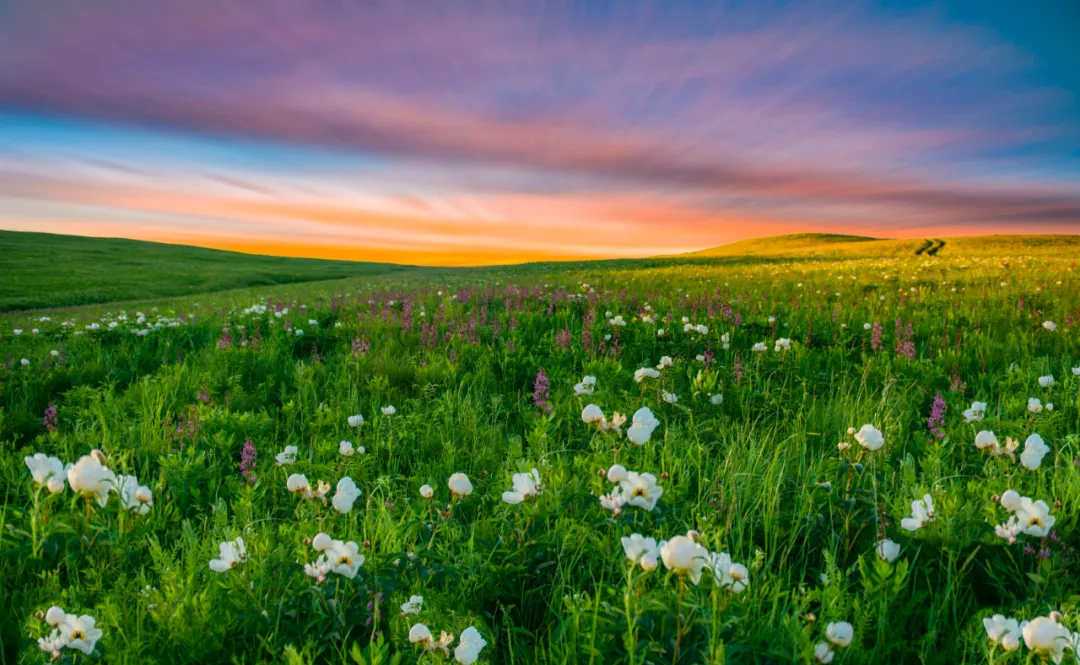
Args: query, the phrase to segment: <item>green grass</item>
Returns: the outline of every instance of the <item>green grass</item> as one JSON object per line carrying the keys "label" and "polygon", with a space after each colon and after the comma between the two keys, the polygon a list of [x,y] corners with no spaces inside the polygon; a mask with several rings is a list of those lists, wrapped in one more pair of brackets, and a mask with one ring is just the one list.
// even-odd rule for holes
{"label": "green grass", "polygon": [[33,309],[197,294],[255,286],[339,279],[347,277],[378,275],[410,269],[401,265],[263,256],[184,246],[120,239],[107,239],[49,234],[0,231],[0,311]]}
{"label": "green grass", "polygon": [[[853,641],[834,650],[835,665],[901,663],[1022,665],[1041,661],[1030,647],[1010,654],[988,642],[982,620],[998,613],[1024,621],[1061,611],[1063,627],[1080,633],[1080,401],[1079,276],[1068,251],[1010,239],[979,242],[1019,247],[1010,255],[716,257],[533,265],[472,270],[408,272],[0,316],[0,663],[46,663],[35,639],[51,630],[36,615],[53,605],[95,617],[103,635],[89,660],[65,648],[61,662],[150,663],[453,663],[408,641],[413,623],[458,635],[473,625],[486,641],[482,664],[810,663],[831,622],[851,622]],[[40,452],[74,463],[94,449],[103,450],[114,472],[134,475],[153,492],[154,506],[143,516],[125,509],[114,492],[103,508],[67,490],[55,495],[33,484],[23,457]],[[620,539],[634,534],[668,540],[696,529],[702,546],[746,565],[749,586],[737,594],[708,570],[696,585],[661,563],[651,572],[628,564]],[[597,499],[614,487],[601,473],[614,463],[655,475],[663,491],[653,511],[631,506],[614,516]],[[996,500],[1007,488],[1048,503],[1055,536],[1020,535],[1014,544],[994,536],[1008,515]],[[319,584],[302,567],[318,557],[309,540],[321,531],[356,544],[366,559],[353,580],[332,574]],[[286,490],[292,472],[334,484],[347,475],[363,492],[347,515]],[[644,446],[581,421],[588,403],[610,416],[649,407],[660,422]],[[1037,432],[1050,448],[1035,471],[973,445],[982,429],[1022,442]],[[516,506],[502,501],[515,473],[539,471],[543,492]],[[249,559],[225,574],[208,568],[221,543],[242,536]],[[900,528],[914,501],[930,493],[936,516],[915,532]],[[847,432],[869,422],[884,432],[883,448],[865,451]],[[466,472],[475,490],[465,499],[451,499],[448,478]],[[245,480],[239,467],[246,441],[256,448],[255,481]],[[634,380],[635,369],[656,366],[664,355],[674,360],[656,379]],[[890,563],[875,554],[882,537],[898,542],[901,554]],[[984,421],[968,423],[961,414],[974,401],[987,402]],[[398,609],[412,594],[425,597],[422,613],[405,617]],[[597,377],[595,394],[577,397],[573,387],[586,375]],[[278,467],[274,455],[297,445],[296,464]],[[541,371],[547,379],[547,408],[534,400]],[[342,439],[364,447],[364,454],[340,456]],[[928,422],[939,398],[946,405],[933,433]],[[685,333],[683,317],[709,331]],[[1055,408],[1032,413],[1029,397]],[[355,413],[367,421],[357,429],[346,422]],[[780,338],[791,338],[790,350],[773,350]],[[43,423],[52,404],[55,432]]]}
{"label": "green grass", "polygon": [[903,239],[883,239],[861,236],[834,234],[805,233],[747,240],[683,255],[678,258],[703,257],[730,257],[751,256],[777,258],[818,258],[839,259],[917,256],[937,247],[932,255],[942,257],[988,257],[1021,256],[1030,254],[1060,256],[1074,256],[1080,254],[1080,236],[1052,235],[1004,235]]}

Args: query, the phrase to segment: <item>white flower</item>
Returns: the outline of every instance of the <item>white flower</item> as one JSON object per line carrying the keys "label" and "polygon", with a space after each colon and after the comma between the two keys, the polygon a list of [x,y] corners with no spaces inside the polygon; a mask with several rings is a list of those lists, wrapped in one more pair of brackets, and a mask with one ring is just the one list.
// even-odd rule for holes
{"label": "white flower", "polygon": [[628,472],[624,466],[617,464],[613,464],[608,470],[606,476],[609,482],[618,483],[627,478]]}
{"label": "white flower", "polygon": [[1021,634],[1021,630],[1018,621],[1014,618],[1007,618],[1000,614],[997,614],[992,617],[987,617],[983,619],[983,625],[988,638],[992,643],[1005,646],[1005,639],[1008,635],[1012,637],[1008,642],[1018,647]]}
{"label": "white flower", "polygon": [[287,479],[287,490],[294,493],[309,490],[311,485],[304,474],[291,474]]}
{"label": "white flower", "polygon": [[723,394],[718,393],[711,396],[710,399],[711,404],[718,405],[722,404],[723,400]]}
{"label": "white flower", "polygon": [[303,336],[305,332],[301,329],[297,329],[293,332],[295,336]]}
{"label": "white flower", "polygon": [[581,415],[582,421],[588,424],[599,424],[605,421],[605,417],[602,410],[596,404],[588,404],[583,410]]}
{"label": "white flower", "polygon": [[997,437],[992,431],[983,430],[978,432],[975,438],[975,447],[981,450],[988,448],[992,451],[1000,446]]}
{"label": "white flower", "polygon": [[478,631],[473,627],[469,627],[462,632],[458,646],[454,649],[454,655],[457,662],[461,665],[473,665],[478,658],[481,651],[487,644]]}
{"label": "white flower", "polygon": [[654,415],[648,407],[642,407],[634,413],[631,424],[626,433],[627,438],[634,444],[639,446],[643,445],[649,441],[654,430],[659,426],[660,422]]}
{"label": "white flower", "polygon": [[627,560],[636,565],[640,565],[643,570],[650,571],[657,569],[660,554],[656,540],[652,537],[647,538],[636,532],[630,536],[620,538]]}
{"label": "white flower", "polygon": [[666,403],[673,404],[678,402],[678,397],[676,394],[666,391],[662,391],[662,398]]}
{"label": "white flower", "polygon": [[831,649],[828,642],[820,642],[815,646],[814,653],[814,657],[817,662],[826,665],[830,663],[834,660],[835,654]]}
{"label": "white flower", "polygon": [[1056,664],[1061,663],[1064,650],[1070,643],[1072,637],[1070,631],[1050,617],[1039,617],[1029,622],[1025,622],[1021,629],[1023,638],[1027,647],[1035,652],[1041,657],[1049,657]]}
{"label": "white flower", "polygon": [[930,494],[925,494],[921,500],[914,501],[911,505],[912,511],[912,517],[903,518],[901,521],[901,527],[906,530],[911,531],[916,531],[924,526],[935,517],[932,498]]}
{"label": "white flower", "polygon": [[22,329],[13,329],[13,333],[15,336],[19,336],[22,335],[23,331]]}
{"label": "white flower", "polygon": [[352,415],[347,418],[347,422],[350,427],[359,427],[363,425],[364,421],[363,415]]}
{"label": "white flower", "polygon": [[828,623],[826,630],[826,638],[834,645],[840,647],[846,647],[850,645],[853,640],[854,634],[853,626],[847,622]]}
{"label": "white flower", "polygon": [[719,552],[711,554],[709,563],[713,570],[715,580],[718,585],[737,594],[745,590],[748,585],[748,570],[744,565],[733,562],[729,554],[724,552]]}
{"label": "white flower", "polygon": [[599,501],[603,509],[610,511],[616,516],[620,514],[627,500],[619,487],[615,487],[610,494],[603,494],[599,497]]}
{"label": "white flower", "polygon": [[1056,331],[1057,327],[1056,323],[1048,320],[1043,322],[1042,327],[1051,332]]}
{"label": "white flower", "polygon": [[875,451],[880,449],[884,444],[883,434],[871,424],[864,424],[860,430],[854,434],[856,441],[866,449],[870,451]]}
{"label": "white flower", "polygon": [[574,386],[575,395],[582,396],[592,395],[595,390],[596,376],[584,376],[582,381]]}
{"label": "white flower", "polygon": [[463,473],[458,472],[451,475],[448,481],[448,485],[452,496],[456,496],[464,498],[473,492],[473,487],[468,477]]}
{"label": "white flower", "polygon": [[53,660],[59,660],[60,656],[60,650],[66,646],[66,642],[58,629],[54,629],[50,635],[38,639],[37,642],[39,647],[42,651],[51,655]]}
{"label": "white flower", "polygon": [[681,576],[688,576],[691,581],[695,585],[699,583],[704,567],[709,563],[710,555],[706,549],[689,536],[680,535],[660,544],[661,559],[667,569]]}
{"label": "white flower", "polygon": [[355,452],[354,446],[352,442],[345,440],[339,441],[339,454],[342,456],[348,457],[352,456]]}
{"label": "white flower", "polygon": [[890,563],[892,563],[899,556],[901,549],[900,545],[890,539],[886,538],[878,542],[876,549],[878,556],[882,559]]}
{"label": "white flower", "polygon": [[660,375],[659,371],[650,367],[642,368],[635,371],[634,378],[636,382],[641,383],[646,378],[658,378]]}
{"label": "white flower", "polygon": [[1055,383],[1053,375],[1047,375],[1045,376],[1039,376],[1038,381],[1039,386],[1043,388],[1047,388],[1052,387]]}
{"label": "white flower", "polygon": [[757,352],[763,352],[767,350],[767,346],[764,342],[760,342],[753,345],[752,351]]}
{"label": "white flower", "polygon": [[1075,368],[1071,368],[1071,371],[1074,376],[1080,376],[1080,367],[1073,367]]}
{"label": "white flower", "polygon": [[390,406],[382,407],[381,410],[382,414],[386,416],[394,416],[397,412],[396,408],[392,405],[388,405]]}
{"label": "white flower", "polygon": [[24,358],[20,360],[20,363],[22,367],[27,367],[30,365],[30,361],[28,359]]}
{"label": "white flower", "polygon": [[93,652],[97,641],[102,637],[103,632],[96,627],[96,621],[93,617],[86,615],[77,617],[69,613],[59,627],[64,641],[67,647],[81,652],[88,655]]}
{"label": "white flower", "polygon": [[65,466],[59,458],[48,456],[43,453],[36,453],[35,455],[24,457],[24,461],[29,469],[34,483],[40,486],[44,486],[53,494],[61,493],[65,490],[67,469],[71,466]]}
{"label": "white flower", "polygon": [[972,402],[971,407],[963,412],[964,417],[966,422],[977,422],[983,420],[987,406],[986,403],[974,401],[976,402]]}
{"label": "white flower", "polygon": [[67,615],[59,606],[51,606],[46,613],[45,619],[48,624],[52,626],[58,626],[66,620]]}
{"label": "white flower", "polygon": [[1023,497],[1017,492],[1015,490],[1009,489],[1002,493],[1000,499],[1000,503],[1004,508],[1010,512],[1015,512],[1021,506]]}
{"label": "white flower", "polygon": [[359,546],[353,541],[345,542],[333,539],[325,533],[319,533],[312,542],[313,549],[321,553],[316,562],[305,565],[305,573],[320,582],[325,579],[328,574],[333,573],[352,580],[365,560],[363,555],[358,554]]}
{"label": "white flower", "polygon": [[418,644],[423,644],[427,645],[433,641],[433,637],[429,628],[425,624],[419,623],[411,627],[408,638],[411,643]]}
{"label": "white flower", "polygon": [[1034,501],[1027,497],[1022,497],[1020,506],[1015,512],[1015,516],[1022,532],[1031,536],[1041,538],[1048,536],[1056,520],[1050,513],[1049,505],[1044,501],[1040,500]]}
{"label": "white flower", "polygon": [[665,334],[665,330],[663,328],[659,328],[658,330],[657,328],[657,336],[662,338]]}
{"label": "white flower", "polygon": [[107,505],[109,492],[115,483],[116,479],[114,472],[101,464],[103,454],[96,450],[89,455],[84,456],[72,467],[67,471],[68,482],[74,492],[89,497],[94,497],[99,506],[103,507]]}
{"label": "white flower", "polygon": [[669,356],[662,356],[656,368],[658,370],[662,370],[673,365],[673,359]]}
{"label": "white flower", "polygon": [[422,498],[427,499],[431,499],[434,494],[434,490],[429,484],[425,484],[420,487],[419,492]]}
{"label": "white flower", "polygon": [[1042,401],[1038,399],[1033,397],[1028,399],[1028,411],[1032,413],[1040,413],[1044,410],[1041,402]]}
{"label": "white flower", "polygon": [[149,487],[140,485],[135,476],[119,475],[116,480],[114,487],[120,498],[122,507],[127,510],[133,510],[142,515],[148,514],[153,505],[152,493]]}
{"label": "white flower", "polygon": [[1026,468],[1033,471],[1039,468],[1044,457],[1049,452],[1049,448],[1039,434],[1033,433],[1025,440],[1024,449],[1020,456],[1020,462]]}
{"label": "white flower", "polygon": [[333,508],[342,514],[346,514],[351,511],[356,500],[361,493],[355,483],[350,477],[346,476],[339,480],[336,486],[336,492],[331,501]]}
{"label": "white flower", "polygon": [[775,352],[779,352],[783,350],[790,350],[791,346],[791,340],[787,338],[780,338],[775,340],[774,349]]}
{"label": "white flower", "polygon": [[282,466],[295,463],[298,452],[298,446],[286,446],[283,452],[277,454],[275,457],[276,462],[278,466]]}
{"label": "white flower", "polygon": [[541,485],[538,470],[534,467],[530,473],[517,473],[512,476],[512,490],[503,493],[502,496],[503,501],[512,505],[516,505],[535,495],[539,494],[541,490]]}
{"label": "white flower", "polygon": [[422,611],[423,597],[418,595],[414,595],[410,597],[409,601],[400,606],[401,612],[404,615],[413,615],[418,614]]}
{"label": "white flower", "polygon": [[722,348],[726,350],[730,348],[731,338],[729,333],[725,333],[721,335]]}
{"label": "white flower", "polygon": [[220,573],[224,573],[247,561],[247,554],[244,542],[242,537],[238,537],[233,541],[226,541],[219,544],[219,555],[217,559],[213,559],[209,561],[209,568],[214,571]]}
{"label": "white flower", "polygon": [[620,490],[627,504],[650,511],[654,509],[658,500],[663,492],[663,488],[659,486],[655,475],[647,473],[628,472],[626,477],[620,483]]}

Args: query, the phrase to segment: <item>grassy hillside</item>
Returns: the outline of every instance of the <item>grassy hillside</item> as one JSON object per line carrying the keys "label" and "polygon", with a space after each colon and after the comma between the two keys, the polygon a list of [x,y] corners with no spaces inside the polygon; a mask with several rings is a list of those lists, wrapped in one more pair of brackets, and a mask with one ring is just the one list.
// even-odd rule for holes
{"label": "grassy hillside", "polygon": [[159,298],[255,286],[304,282],[383,274],[410,268],[401,265],[263,256],[176,245],[120,239],[108,239],[38,233],[0,231],[0,311],[92,304],[125,300]]}
{"label": "grassy hillside", "polygon": [[682,257],[733,257],[737,256],[778,257],[832,257],[839,258],[925,256],[1017,256],[1029,254],[1068,256],[1080,253],[1080,236],[1056,235],[1000,235],[930,238],[884,239],[849,235],[805,233],[747,240],[682,255]]}

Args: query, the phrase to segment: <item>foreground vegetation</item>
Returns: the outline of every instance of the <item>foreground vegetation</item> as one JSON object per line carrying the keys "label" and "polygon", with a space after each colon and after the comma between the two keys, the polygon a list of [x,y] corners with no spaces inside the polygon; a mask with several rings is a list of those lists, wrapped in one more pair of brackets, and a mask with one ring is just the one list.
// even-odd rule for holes
{"label": "foreground vegetation", "polygon": [[1071,258],[1049,253],[981,258],[942,256],[588,264],[402,276],[220,295],[176,302],[11,316],[2,329],[0,365],[1,662],[218,663],[815,663],[979,663],[1072,662],[1080,627],[1079,526],[1080,284]]}

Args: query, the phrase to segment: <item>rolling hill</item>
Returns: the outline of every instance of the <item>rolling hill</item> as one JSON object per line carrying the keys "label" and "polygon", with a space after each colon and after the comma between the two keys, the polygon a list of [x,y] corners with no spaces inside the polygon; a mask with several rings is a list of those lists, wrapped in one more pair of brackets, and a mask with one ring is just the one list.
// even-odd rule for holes
{"label": "rolling hill", "polygon": [[99,238],[40,233],[0,231],[0,311],[81,305],[138,299],[162,298],[256,286],[339,279],[417,269],[402,265],[253,255],[187,246],[121,239]]}
{"label": "rolling hill", "polygon": [[863,258],[917,256],[1012,256],[1035,254],[1063,256],[1080,255],[1080,236],[1064,235],[997,235],[930,238],[884,239],[862,236],[836,234],[803,233],[752,239],[680,255],[681,258],[736,257],[740,256],[775,257]]}

